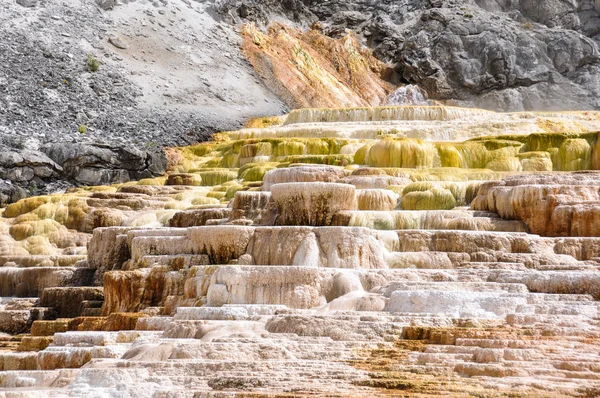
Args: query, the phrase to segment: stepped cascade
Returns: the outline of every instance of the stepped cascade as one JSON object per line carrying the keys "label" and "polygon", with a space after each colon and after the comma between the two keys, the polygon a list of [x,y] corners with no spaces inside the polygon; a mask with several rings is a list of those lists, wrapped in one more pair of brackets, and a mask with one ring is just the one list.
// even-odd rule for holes
{"label": "stepped cascade", "polygon": [[66,193],[25,198],[0,210],[0,397],[56,397],[79,396],[135,397],[316,396],[345,397],[402,396],[597,396],[600,392],[600,170],[600,112],[506,113],[440,106],[389,106],[376,108],[294,110],[286,116],[251,120],[243,130],[215,134],[213,141],[169,150],[170,172],[165,176],[103,187],[70,188]]}

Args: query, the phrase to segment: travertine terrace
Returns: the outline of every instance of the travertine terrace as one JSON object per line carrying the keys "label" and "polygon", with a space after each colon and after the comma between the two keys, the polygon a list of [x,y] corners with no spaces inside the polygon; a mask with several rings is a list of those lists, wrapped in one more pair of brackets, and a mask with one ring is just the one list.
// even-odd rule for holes
{"label": "travertine terrace", "polygon": [[445,107],[391,107],[383,108],[294,110],[288,116],[253,120],[245,130],[217,134],[211,142],[171,150],[172,171],[163,177],[114,186],[73,189],[64,194],[24,199],[3,209],[0,221],[0,313],[3,349],[0,355],[0,397],[207,397],[319,396],[342,397],[405,396],[597,396],[600,392],[600,172],[600,112],[500,114],[482,110]]}

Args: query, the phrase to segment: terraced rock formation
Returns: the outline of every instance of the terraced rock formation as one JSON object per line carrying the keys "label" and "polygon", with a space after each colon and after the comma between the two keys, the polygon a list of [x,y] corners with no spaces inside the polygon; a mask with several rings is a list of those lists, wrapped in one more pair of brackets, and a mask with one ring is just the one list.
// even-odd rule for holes
{"label": "terraced rock formation", "polygon": [[27,198],[4,208],[0,220],[0,313],[3,350],[0,354],[0,397],[73,396],[337,396],[596,396],[600,391],[600,306],[600,240],[598,226],[600,159],[600,112],[500,114],[482,110],[435,106],[296,110],[285,116],[251,121],[246,129],[218,134],[211,142],[174,149],[169,156],[173,165],[169,175],[111,186],[72,189],[65,194]]}

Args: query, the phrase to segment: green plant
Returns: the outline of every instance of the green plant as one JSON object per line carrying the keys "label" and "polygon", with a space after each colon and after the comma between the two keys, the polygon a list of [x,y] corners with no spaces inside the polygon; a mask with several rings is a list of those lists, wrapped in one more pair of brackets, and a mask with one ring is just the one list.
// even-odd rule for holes
{"label": "green plant", "polygon": [[87,125],[81,124],[78,127],[78,131],[80,134],[84,134],[86,133],[88,128]]}
{"label": "green plant", "polygon": [[30,195],[34,195],[37,193],[38,189],[37,185],[36,183],[32,181],[27,187],[26,189]]}
{"label": "green plant", "polygon": [[26,142],[24,138],[20,137],[21,138],[16,138],[12,143],[15,148],[23,150],[26,149]]}
{"label": "green plant", "polygon": [[100,63],[92,54],[88,54],[87,64],[89,71],[94,72],[98,71],[100,64]]}
{"label": "green plant", "polygon": [[530,22],[525,22],[523,23],[522,24],[523,28],[529,30],[533,29],[534,25]]}

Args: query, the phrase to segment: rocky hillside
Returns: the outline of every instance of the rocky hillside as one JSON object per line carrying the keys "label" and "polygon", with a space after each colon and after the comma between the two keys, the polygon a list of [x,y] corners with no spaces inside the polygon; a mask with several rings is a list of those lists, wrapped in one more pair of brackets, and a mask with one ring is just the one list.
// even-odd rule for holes
{"label": "rocky hillside", "polygon": [[0,7],[0,205],[28,195],[56,191],[69,186],[116,183],[159,175],[169,166],[161,148],[206,140],[212,132],[237,128],[249,117],[283,114],[289,107],[370,106],[385,104],[387,96],[400,84],[418,85],[430,99],[443,103],[508,111],[600,108],[600,5],[599,1],[465,0],[344,1],[166,0],[155,1],[73,0],[58,3],[46,0],[7,0]]}
{"label": "rocky hillside", "polygon": [[320,31],[311,29],[306,32],[277,23],[269,24],[268,32],[264,33],[253,24],[244,25],[243,33],[243,52],[267,85],[292,108],[361,107],[384,105],[395,86],[384,80],[390,69],[387,65],[375,58],[370,50],[360,44],[354,34],[350,33],[338,39],[329,38]]}
{"label": "rocky hillside", "polygon": [[228,15],[234,21],[251,20],[263,25],[282,16],[300,26],[307,26],[317,21],[327,35],[340,38],[350,29],[360,35],[378,58],[393,65],[396,73],[394,81],[400,83],[418,84],[435,100],[450,100],[462,105],[474,106],[503,111],[600,108],[600,3],[596,0],[571,1],[551,0],[541,2],[536,0],[342,0],[243,1],[226,0],[217,2],[219,11]]}
{"label": "rocky hillside", "polygon": [[[206,2],[171,1],[155,2],[123,2],[77,0],[62,3],[40,0],[11,0],[0,3],[0,142],[3,149],[0,156],[0,177],[6,181],[1,184],[0,202],[27,194],[55,190],[57,180],[69,184],[94,184],[123,181],[156,175],[165,171],[167,164],[160,147],[187,144],[205,140],[214,132],[239,127],[248,117],[282,113],[286,108],[278,98],[263,86],[240,50],[241,38],[232,25],[220,22]],[[25,190],[8,185],[9,180]]]}

